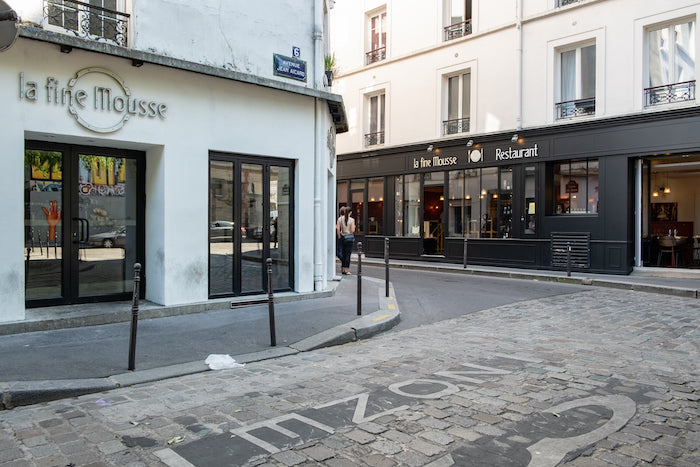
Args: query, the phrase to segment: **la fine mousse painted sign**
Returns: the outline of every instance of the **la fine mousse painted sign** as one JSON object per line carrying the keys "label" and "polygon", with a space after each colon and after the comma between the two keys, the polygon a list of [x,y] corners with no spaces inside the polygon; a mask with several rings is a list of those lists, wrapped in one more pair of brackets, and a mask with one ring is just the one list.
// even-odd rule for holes
{"label": "la fine mousse painted sign", "polygon": [[97,67],[91,67],[80,70],[65,83],[49,75],[42,84],[26,76],[23,72],[19,74],[19,97],[21,101],[36,102],[44,102],[48,105],[65,107],[81,126],[96,133],[110,133],[118,131],[132,117],[165,120],[168,108],[166,104],[155,100],[134,95],[121,77],[112,71]]}

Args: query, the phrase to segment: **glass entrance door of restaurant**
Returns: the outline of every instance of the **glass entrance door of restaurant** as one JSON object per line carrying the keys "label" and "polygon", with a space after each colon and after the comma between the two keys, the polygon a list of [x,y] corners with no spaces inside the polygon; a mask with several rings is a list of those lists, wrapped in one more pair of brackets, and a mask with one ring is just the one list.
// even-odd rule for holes
{"label": "glass entrance door of restaurant", "polygon": [[422,231],[423,239],[423,255],[444,255],[444,220],[443,216],[445,200],[444,191],[444,172],[432,172],[423,174],[423,227]]}
{"label": "glass entrance door of restaurant", "polygon": [[274,290],[290,290],[292,286],[292,216],[293,208],[292,167],[291,162],[236,156],[224,154],[212,154],[210,166],[209,221],[209,296],[214,297],[262,293],[267,290],[267,258],[272,258],[272,282]]}
{"label": "glass entrance door of restaurant", "polygon": [[137,262],[143,263],[143,169],[143,158],[135,152],[28,142],[25,151],[25,293],[27,306],[35,306],[129,299],[133,286],[133,265]]}

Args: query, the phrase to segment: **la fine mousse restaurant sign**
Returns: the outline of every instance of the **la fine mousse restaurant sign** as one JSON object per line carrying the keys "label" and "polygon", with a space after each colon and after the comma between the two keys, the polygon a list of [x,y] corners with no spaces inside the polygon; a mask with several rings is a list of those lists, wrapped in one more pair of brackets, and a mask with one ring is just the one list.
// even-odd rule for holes
{"label": "la fine mousse restaurant sign", "polygon": [[147,119],[165,120],[168,108],[166,104],[155,100],[134,95],[121,77],[112,71],[97,67],[91,67],[80,70],[67,83],[50,76],[39,82],[21,72],[19,76],[19,100],[35,103],[43,102],[48,105],[65,107],[81,126],[96,133],[110,133],[118,131],[131,117]]}

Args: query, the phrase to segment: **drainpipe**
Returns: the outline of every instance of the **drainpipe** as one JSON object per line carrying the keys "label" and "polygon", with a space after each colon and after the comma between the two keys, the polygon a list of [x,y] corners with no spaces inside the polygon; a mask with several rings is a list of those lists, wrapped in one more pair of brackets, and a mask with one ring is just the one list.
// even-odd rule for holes
{"label": "drainpipe", "polygon": [[516,52],[517,70],[516,107],[516,124],[517,130],[522,130],[523,94],[523,49],[522,16],[522,10],[523,0],[517,0],[516,7],[516,18],[517,40]]}
{"label": "drainpipe", "polygon": [[[320,291],[325,288],[323,271],[324,261],[326,223],[322,213],[322,178],[323,147],[321,140],[324,135],[324,115],[322,107],[325,102],[315,97],[314,108],[314,229],[314,266],[313,271],[315,291]],[[314,52],[314,65],[313,76],[315,89],[321,90],[323,85],[323,66],[324,62],[323,55],[323,0],[314,0],[314,23],[313,28]]]}

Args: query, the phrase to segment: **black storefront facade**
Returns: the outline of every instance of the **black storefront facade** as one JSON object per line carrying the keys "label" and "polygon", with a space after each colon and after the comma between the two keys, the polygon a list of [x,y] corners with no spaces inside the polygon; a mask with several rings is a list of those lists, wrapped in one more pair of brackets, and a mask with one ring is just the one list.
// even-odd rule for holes
{"label": "black storefront facade", "polygon": [[566,269],[601,273],[628,274],[636,267],[699,267],[700,194],[695,187],[700,187],[700,108],[688,107],[682,109],[648,112],[622,117],[592,120],[492,134],[473,134],[461,138],[338,155],[337,207],[351,204],[358,227],[357,241],[363,241],[363,250],[368,257],[383,257],[384,239],[388,236],[390,258],[462,263],[466,255],[468,264],[535,269]]}

